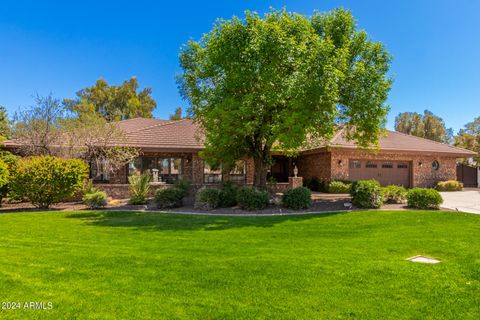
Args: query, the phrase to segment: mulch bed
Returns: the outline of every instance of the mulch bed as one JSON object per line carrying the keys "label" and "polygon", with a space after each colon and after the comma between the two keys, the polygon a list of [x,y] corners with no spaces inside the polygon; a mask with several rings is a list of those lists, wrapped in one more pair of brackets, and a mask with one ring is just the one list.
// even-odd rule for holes
{"label": "mulch bed", "polygon": [[[348,197],[343,199],[338,197],[334,199],[315,200],[310,208],[303,210],[293,210],[278,206],[272,205],[263,210],[255,211],[249,211],[243,210],[237,207],[231,208],[221,208],[209,211],[194,209],[192,203],[191,199],[184,201],[188,204],[179,208],[167,209],[158,209],[151,200],[148,205],[129,205],[127,199],[119,200],[114,200],[101,210],[118,211],[132,211],[159,212],[157,211],[176,213],[183,213],[239,215],[246,214],[251,215],[294,214],[298,214],[320,212],[343,211],[348,209],[343,204],[350,201]],[[17,212],[25,212],[46,211],[43,209],[34,208],[30,203],[7,203],[2,204],[0,208],[0,213]],[[53,211],[78,211],[89,210],[82,202],[65,202],[54,205],[48,210]],[[387,204],[382,207],[382,210],[397,210],[408,209],[404,204]]]}

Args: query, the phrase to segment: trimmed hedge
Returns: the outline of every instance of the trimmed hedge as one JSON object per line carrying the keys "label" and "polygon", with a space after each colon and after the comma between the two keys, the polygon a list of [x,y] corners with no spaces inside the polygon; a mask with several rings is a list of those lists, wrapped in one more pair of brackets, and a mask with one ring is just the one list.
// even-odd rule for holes
{"label": "trimmed hedge", "polygon": [[393,203],[398,204],[403,203],[406,199],[407,195],[407,191],[404,187],[395,185],[389,185],[389,186],[382,188],[382,192],[383,198],[385,203]]}
{"label": "trimmed hedge", "polygon": [[296,210],[300,209],[304,209],[310,207],[312,202],[311,199],[311,192],[309,188],[303,187],[297,187],[299,188],[290,189],[285,192],[283,196],[282,202],[285,207]]}
{"label": "trimmed hedge", "polygon": [[446,181],[442,181],[438,182],[435,188],[438,191],[459,191],[463,190],[463,183],[460,182],[455,180],[450,180]]}
{"label": "trimmed hedge", "polygon": [[158,208],[171,208],[178,207],[182,206],[185,193],[185,190],[175,187],[160,189],[156,191],[154,200]]}
{"label": "trimmed hedge", "polygon": [[101,191],[97,191],[93,193],[88,193],[84,195],[82,199],[83,203],[87,205],[90,209],[96,209],[105,207],[107,204],[107,194]]}
{"label": "trimmed hedge", "polygon": [[408,191],[407,198],[408,206],[413,208],[422,209],[438,209],[443,202],[442,198],[438,191],[434,189],[422,188],[413,188]]}
{"label": "trimmed hedge", "polygon": [[352,203],[356,206],[360,208],[380,208],[383,204],[383,198],[381,190],[381,186],[379,182],[375,180],[359,180],[352,183],[351,191],[352,199]]}
{"label": "trimmed hedge", "polygon": [[10,184],[10,191],[15,199],[27,200],[35,206],[41,208],[47,208],[51,205],[65,200],[73,196],[76,190],[81,188],[88,175],[88,167],[84,161],[77,159],[66,159],[49,156],[37,156],[20,159],[15,166],[13,177]]}
{"label": "trimmed hedge", "polygon": [[260,190],[253,188],[246,187],[238,188],[237,195],[237,202],[239,206],[243,209],[250,210],[250,211],[255,210],[261,210],[267,207],[269,203],[269,195],[267,191]]}
{"label": "trimmed hedge", "polygon": [[338,194],[350,193],[351,189],[351,183],[347,183],[340,181],[331,181],[328,186],[328,191],[329,193]]}
{"label": "trimmed hedge", "polygon": [[202,188],[196,194],[194,207],[195,209],[210,210],[214,209],[219,207],[221,202],[221,191],[220,189],[212,188]]}

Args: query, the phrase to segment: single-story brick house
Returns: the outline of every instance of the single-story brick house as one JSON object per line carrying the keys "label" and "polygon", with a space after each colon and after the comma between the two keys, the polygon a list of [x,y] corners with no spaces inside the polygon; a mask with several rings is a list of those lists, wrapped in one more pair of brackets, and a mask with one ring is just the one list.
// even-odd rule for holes
{"label": "single-story brick house", "polygon": [[[424,139],[392,131],[388,131],[386,136],[380,139],[380,151],[376,153],[360,150],[353,142],[345,140],[341,130],[328,142],[318,147],[302,151],[296,158],[290,158],[280,154],[273,155],[274,162],[269,172],[270,179],[275,180],[277,186],[281,189],[288,186],[288,178],[292,176],[296,165],[299,176],[304,178],[315,177],[321,180],[343,180],[376,179],[384,185],[395,184],[411,187],[432,187],[438,180],[456,180],[456,159],[472,157],[477,154],[471,151]],[[113,193],[121,194],[128,182],[128,176],[140,172],[148,171],[154,172],[161,184],[169,185],[179,178],[190,180],[194,186],[215,185],[228,180],[243,184],[253,184],[253,159],[245,159],[238,162],[234,170],[225,173],[220,169],[212,168],[200,158],[199,153],[203,148],[203,138],[197,125],[191,119],[175,120],[164,120],[141,118],[135,118],[118,122],[119,127],[125,132],[129,146],[141,148],[142,156],[114,174],[107,174],[100,168],[91,168],[95,180]],[[6,148],[15,148],[15,143],[5,142]]]}

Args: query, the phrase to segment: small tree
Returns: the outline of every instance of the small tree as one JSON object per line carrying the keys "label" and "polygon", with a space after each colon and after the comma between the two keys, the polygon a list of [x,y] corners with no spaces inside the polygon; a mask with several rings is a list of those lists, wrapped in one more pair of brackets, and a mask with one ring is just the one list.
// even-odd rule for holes
{"label": "small tree", "polygon": [[62,121],[65,115],[65,110],[60,100],[56,99],[51,94],[45,97],[38,95],[34,96],[35,105],[20,111],[14,115],[14,122],[12,138],[18,141],[20,146],[19,151],[25,155],[54,155],[59,151],[58,142],[61,141],[62,131],[61,129]]}
{"label": "small tree", "polygon": [[0,107],[0,141],[2,141],[6,139],[10,136],[11,130],[11,124],[6,111],[5,107],[1,106]]}
{"label": "small tree", "polygon": [[210,32],[199,41],[190,41],[184,46],[180,56],[180,62],[183,72],[178,79],[182,94],[190,103],[190,114],[205,132],[205,149],[202,155],[212,162],[229,164],[246,156],[254,159],[254,186],[266,188],[267,169],[271,162],[271,152],[274,145],[280,149],[294,152],[303,145],[307,137],[318,140],[331,137],[339,126],[345,127],[347,138],[355,140],[359,145],[365,147],[377,144],[387,112],[385,103],[391,82],[387,75],[390,61],[390,56],[380,43],[369,40],[365,32],[357,30],[356,22],[350,12],[340,9],[307,17],[294,13],[273,10],[262,17],[252,12],[246,12],[245,18],[234,17],[230,20],[219,20]]}
{"label": "small tree", "polygon": [[20,159],[16,164],[10,186],[11,191],[17,199],[23,199],[27,200],[35,206],[41,208],[47,208],[51,205],[65,200],[72,196],[77,189],[82,187],[83,183],[88,176],[88,167],[83,160],[75,159],[65,159],[49,156],[39,156]]}
{"label": "small tree", "polygon": [[61,156],[68,158],[80,158],[93,165],[98,168],[103,167],[106,172],[113,173],[123,168],[127,164],[139,156],[139,148],[128,146],[128,142],[124,132],[120,129],[116,123],[109,123],[95,112],[89,113],[83,113],[71,118],[64,120],[63,127],[64,136],[61,142]]}
{"label": "small tree", "polygon": [[28,156],[49,155],[67,158],[80,158],[94,165],[98,168],[102,166],[108,172],[112,173],[122,168],[140,154],[136,147],[129,147],[125,134],[116,123],[111,123],[93,109],[76,112],[68,112],[59,100],[49,96],[45,97],[36,96],[36,105],[18,113],[15,118],[13,134],[13,138],[19,143],[19,152]]}

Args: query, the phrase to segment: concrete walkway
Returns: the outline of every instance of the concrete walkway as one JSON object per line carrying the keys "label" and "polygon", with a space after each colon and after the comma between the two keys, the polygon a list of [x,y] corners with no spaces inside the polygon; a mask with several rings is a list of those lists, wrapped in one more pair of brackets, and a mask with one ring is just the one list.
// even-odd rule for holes
{"label": "concrete walkway", "polygon": [[441,207],[447,209],[456,210],[469,213],[480,214],[480,189],[467,189],[463,191],[451,192],[441,192],[444,202]]}

